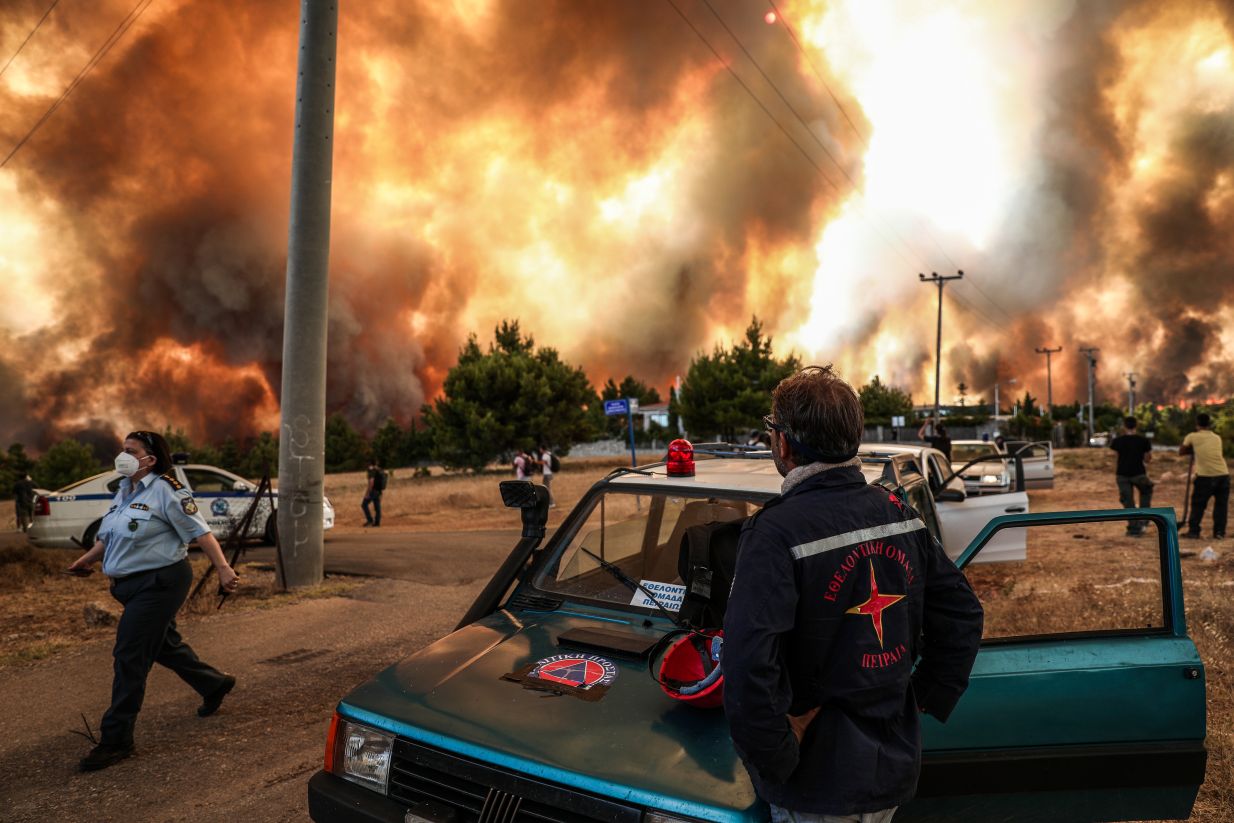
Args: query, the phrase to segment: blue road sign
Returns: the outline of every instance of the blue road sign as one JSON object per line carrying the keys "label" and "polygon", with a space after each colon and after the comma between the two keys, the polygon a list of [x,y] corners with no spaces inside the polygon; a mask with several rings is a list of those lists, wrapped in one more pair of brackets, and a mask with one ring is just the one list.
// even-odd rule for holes
{"label": "blue road sign", "polygon": [[615,400],[605,400],[604,405],[605,415],[610,416],[627,415],[629,412],[629,405],[628,400],[623,398]]}

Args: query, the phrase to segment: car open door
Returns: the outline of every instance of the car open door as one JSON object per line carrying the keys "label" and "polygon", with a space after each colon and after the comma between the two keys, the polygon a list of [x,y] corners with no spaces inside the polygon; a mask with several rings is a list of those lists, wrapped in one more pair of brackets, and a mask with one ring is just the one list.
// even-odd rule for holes
{"label": "car open door", "polygon": [[1134,512],[1147,521],[1149,538],[1125,536],[1129,511],[1057,512],[998,518],[960,559],[961,568],[976,560],[1003,530],[1025,531],[1036,561],[1029,567],[1018,567],[1013,575],[996,565],[964,569],[985,608],[983,639],[968,689],[945,725],[927,716],[923,724],[923,767],[917,799],[902,808],[895,820],[1101,821],[1187,818],[1205,774],[1205,670],[1186,630],[1174,510],[1148,509]]}
{"label": "car open door", "polygon": [[[939,499],[937,492],[935,505],[944,549],[950,558],[956,560],[990,522],[996,517],[1027,513],[1029,509],[1027,493],[1021,491],[979,496],[965,496],[960,500]],[[974,562],[986,563],[1024,560],[1026,556],[1025,535],[1021,529],[998,533]],[[950,474],[933,454],[926,457],[931,478],[945,478]],[[947,485],[948,491],[956,492],[957,478]],[[959,482],[958,489],[963,494],[963,483]],[[938,489],[939,483],[932,483]]]}
{"label": "car open door", "polygon": [[1023,461],[1025,486],[1028,489],[1049,489],[1054,487],[1054,464],[1053,445],[1048,440],[1024,444],[1017,450]]}

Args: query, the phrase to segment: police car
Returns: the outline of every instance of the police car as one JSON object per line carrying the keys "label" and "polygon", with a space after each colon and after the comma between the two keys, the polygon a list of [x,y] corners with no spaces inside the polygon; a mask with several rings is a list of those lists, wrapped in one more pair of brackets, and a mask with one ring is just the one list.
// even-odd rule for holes
{"label": "police car", "polygon": [[[119,487],[122,477],[116,471],[108,471],[82,480],[54,492],[40,490],[35,501],[33,524],[27,537],[35,546],[47,548],[69,548],[93,545],[100,523]],[[257,486],[235,474],[215,466],[178,463],[172,468],[178,480],[191,490],[212,531],[220,541],[226,539],[242,518],[255,497]],[[274,543],[277,526],[270,500],[263,496],[253,517],[250,534]],[[324,502],[324,529],[334,526],[335,512],[327,498]]]}
{"label": "police car", "polygon": [[[683,537],[698,535],[695,525],[731,523],[748,516],[779,492],[781,479],[767,455],[730,450],[696,454],[676,440],[666,462],[616,471],[595,484],[542,548],[549,501],[542,488],[521,480],[501,483],[503,501],[522,510],[523,536],[455,631],[355,688],[338,703],[327,733],[324,766],[307,784],[310,816],[321,823],[534,823],[686,823],[694,821],[763,822],[768,818],[731,743],[723,711],[676,701],[651,674],[691,597],[700,596],[698,567],[683,566]],[[1080,532],[1102,542],[1103,556],[1121,575],[1156,577],[1156,585],[1017,593],[998,564],[966,569],[986,611],[986,629],[968,690],[946,725],[925,717],[923,767],[917,797],[898,812],[895,820],[1088,820],[1187,818],[1206,770],[1204,668],[1186,631],[1176,528],[1171,509],[1005,515],[989,523],[957,560],[962,569],[978,558],[995,536],[1009,530],[1042,531],[1065,539],[1038,541],[1051,562],[1065,563],[1076,555],[1067,539]],[[908,453],[863,457],[864,477],[906,500],[929,500],[928,482]],[[1159,540],[1136,540],[1123,536],[1129,515],[1149,520]]]}

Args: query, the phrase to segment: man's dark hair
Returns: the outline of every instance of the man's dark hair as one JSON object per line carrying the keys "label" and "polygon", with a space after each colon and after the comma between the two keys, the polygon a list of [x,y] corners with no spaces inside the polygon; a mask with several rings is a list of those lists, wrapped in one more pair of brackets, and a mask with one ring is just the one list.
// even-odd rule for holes
{"label": "man's dark hair", "polygon": [[1124,418],[1124,424],[1125,428],[1129,430],[1133,430],[1137,428],[1138,422],[1136,418],[1132,416],[1128,416]]}
{"label": "man's dark hair", "polygon": [[153,455],[156,459],[156,464],[152,470],[154,474],[164,474],[172,469],[173,464],[168,443],[162,435],[156,432],[148,431],[133,431],[128,434],[125,439],[132,439],[141,442],[148,454]]}
{"label": "man's dark hair", "polygon": [[1211,418],[1209,414],[1201,412],[1196,417],[1196,424],[1200,427],[1207,428],[1211,426]]}
{"label": "man's dark hair", "polygon": [[[855,454],[860,445],[864,424],[864,413],[859,397],[852,387],[837,375],[830,364],[826,366],[811,366],[782,380],[772,392],[772,412],[776,422],[790,439],[790,446],[800,444],[819,455],[800,454],[803,463],[815,462],[819,456],[837,458]],[[794,447],[795,452],[803,451]]]}

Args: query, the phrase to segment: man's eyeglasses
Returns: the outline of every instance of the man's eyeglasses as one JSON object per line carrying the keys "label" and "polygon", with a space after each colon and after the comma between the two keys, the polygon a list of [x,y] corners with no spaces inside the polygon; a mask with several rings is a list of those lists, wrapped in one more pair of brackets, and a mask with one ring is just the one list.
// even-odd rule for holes
{"label": "man's eyeglasses", "polygon": [[783,433],[786,431],[785,427],[773,420],[771,415],[765,415],[762,419],[765,429],[768,433],[773,432]]}

